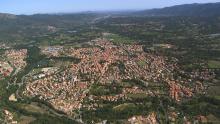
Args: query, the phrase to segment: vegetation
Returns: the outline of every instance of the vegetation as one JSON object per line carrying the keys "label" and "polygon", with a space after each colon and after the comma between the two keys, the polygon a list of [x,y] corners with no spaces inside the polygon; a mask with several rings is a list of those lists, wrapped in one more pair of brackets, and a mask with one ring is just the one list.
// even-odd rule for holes
{"label": "vegetation", "polygon": [[220,68],[220,61],[217,61],[211,60],[209,61],[208,62],[208,67],[211,68]]}
{"label": "vegetation", "polygon": [[[130,88],[136,86],[145,90],[157,90],[162,94],[166,94],[161,97],[147,95],[143,93],[132,94],[126,94],[129,100],[120,100],[111,102],[103,100],[92,101],[87,99],[84,106],[94,102],[99,106],[94,110],[81,109],[82,120],[86,123],[99,122],[107,120],[111,123],[120,123],[135,115],[147,115],[153,111],[157,113],[160,123],[170,123],[167,121],[169,109],[173,106],[179,113],[177,123],[183,123],[183,117],[188,116],[191,120],[198,115],[203,115],[208,117],[212,121],[220,121],[220,95],[219,91],[220,71],[220,22],[220,18],[216,15],[220,13],[214,13],[208,16],[202,14],[206,9],[193,8],[202,16],[194,16],[194,13],[184,13],[191,10],[186,10],[170,11],[177,7],[164,9],[146,13],[149,14],[162,14],[170,14],[175,16],[143,16],[146,12],[141,13],[137,16],[130,15],[124,16],[111,16],[105,19],[105,14],[82,14],[46,15],[35,15],[27,16],[23,15],[17,16],[12,15],[0,16],[0,45],[4,43],[13,49],[28,48],[27,66],[17,74],[0,81],[0,119],[2,116],[2,110],[7,109],[15,113],[16,117],[28,116],[34,118],[31,124],[68,124],[76,123],[74,120],[68,117],[62,112],[54,110],[54,108],[46,102],[38,99],[20,99],[15,103],[9,101],[8,98],[12,93],[16,93],[19,86],[11,82],[21,83],[23,77],[31,71],[40,69],[46,67],[52,67],[58,65],[66,65],[65,62],[77,63],[82,60],[72,57],[48,57],[40,53],[40,47],[45,46],[61,45],[65,47],[88,47],[82,43],[99,38],[104,38],[109,40],[116,44],[138,44],[143,45],[144,51],[162,56],[166,56],[170,59],[166,60],[172,63],[173,58],[178,58],[178,65],[187,72],[194,70],[199,70],[208,69],[216,74],[215,80],[206,81],[205,85],[209,86],[206,94],[193,96],[193,99],[185,99],[178,104],[168,97],[168,87],[162,83],[146,82],[137,79],[125,80],[119,83],[114,81],[107,85],[96,83],[91,86],[88,95],[100,96],[105,95],[115,95],[123,92],[122,87]],[[121,73],[125,73],[125,67],[124,62],[120,61],[116,63]],[[138,66],[142,67],[147,64],[143,61],[138,61]],[[160,46],[165,44],[172,45],[168,49]],[[41,105],[32,106],[32,102],[36,102]],[[0,53],[3,54],[5,50],[1,48]],[[175,73],[174,78],[178,77],[179,73]],[[105,60],[99,62],[105,64]],[[44,109],[45,105],[50,109]],[[186,7],[191,9],[191,6]]]}

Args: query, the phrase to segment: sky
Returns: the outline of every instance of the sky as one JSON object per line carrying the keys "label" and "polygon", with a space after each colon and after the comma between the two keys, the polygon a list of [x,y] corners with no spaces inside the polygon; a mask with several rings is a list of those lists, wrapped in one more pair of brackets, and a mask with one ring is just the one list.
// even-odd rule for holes
{"label": "sky", "polygon": [[155,8],[160,8],[175,5],[194,3],[205,3],[216,2],[220,2],[220,0],[0,0],[0,13],[22,14],[26,14],[47,13],[69,13],[73,12],[90,11],[101,11],[120,10],[139,10]]}

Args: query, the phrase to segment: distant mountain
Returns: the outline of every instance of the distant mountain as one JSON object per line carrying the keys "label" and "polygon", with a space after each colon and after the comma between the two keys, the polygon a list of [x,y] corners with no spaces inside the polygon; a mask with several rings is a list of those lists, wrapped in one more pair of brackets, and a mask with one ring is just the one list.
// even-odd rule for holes
{"label": "distant mountain", "polygon": [[220,16],[220,2],[216,3],[214,3],[198,4],[199,3],[191,4],[177,5],[175,6],[162,8],[160,9],[156,9],[146,10],[133,13],[136,15],[144,16],[201,16],[205,17],[210,16]]}
{"label": "distant mountain", "polygon": [[[0,13],[0,42],[5,41],[12,41],[12,42],[16,40],[22,41],[26,38],[44,35],[49,33],[53,33],[53,31],[66,30],[71,30],[80,26],[81,25],[87,25],[91,23],[94,20],[100,16],[96,14],[77,13],[73,14],[45,14],[25,15],[18,15],[6,14]],[[51,28],[55,29],[57,29],[52,31]]]}
{"label": "distant mountain", "polygon": [[16,15],[3,13],[0,13],[0,19],[15,19],[16,17]]}

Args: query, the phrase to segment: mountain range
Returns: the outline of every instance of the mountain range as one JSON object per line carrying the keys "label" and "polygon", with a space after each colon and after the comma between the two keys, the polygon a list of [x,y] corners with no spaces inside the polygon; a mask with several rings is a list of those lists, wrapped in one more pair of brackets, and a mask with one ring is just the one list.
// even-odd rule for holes
{"label": "mountain range", "polygon": [[210,17],[220,17],[220,2],[216,3],[198,4],[191,4],[179,5],[168,7],[163,8],[146,10],[138,11],[126,11],[128,12],[123,11],[115,12],[116,11],[110,12],[90,12],[72,13],[52,14],[46,14],[24,15],[17,15],[2,13],[0,13],[0,41],[9,40],[10,38],[13,42],[14,39],[19,39],[19,37],[22,41],[24,36],[31,36],[36,35],[43,34],[48,31],[48,27],[52,26],[61,29],[66,29],[69,27],[75,27],[80,25],[91,24],[110,17],[119,17],[123,16],[134,17],[140,16],[139,17],[147,16],[151,17],[152,16],[177,16]]}
{"label": "mountain range", "polygon": [[189,4],[179,5],[168,7],[156,9],[153,9],[141,11],[140,11],[133,13],[137,15],[148,16],[201,16],[205,17],[210,16],[220,16],[220,2],[216,3],[214,3],[198,4],[199,3]]}
{"label": "mountain range", "polygon": [[[117,15],[129,15],[148,16],[207,16],[220,16],[220,2],[216,2],[218,3],[212,3],[198,4],[200,3],[188,4],[179,5],[168,7],[162,8],[152,9],[137,11],[133,11],[125,12],[126,11],[119,12],[121,11],[117,12],[113,11],[112,13],[109,11],[105,13],[106,12],[102,12],[103,16],[104,14]],[[16,17],[16,16],[12,14],[0,13],[0,19],[15,19]],[[51,15],[56,16],[66,15],[70,15],[72,14],[70,13],[67,14],[63,13],[61,14],[41,14],[32,15],[30,16],[39,17],[43,17],[41,16],[44,15],[50,15],[51,18]],[[85,12],[80,14],[100,14],[100,12],[87,12],[89,13],[87,13]],[[79,14],[81,13],[73,13],[72,15]],[[42,15],[40,16],[38,15]]]}

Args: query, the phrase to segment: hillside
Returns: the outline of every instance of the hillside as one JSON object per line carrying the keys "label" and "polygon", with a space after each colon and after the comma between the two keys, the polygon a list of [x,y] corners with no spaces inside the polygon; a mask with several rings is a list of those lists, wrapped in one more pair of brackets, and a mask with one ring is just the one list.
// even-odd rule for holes
{"label": "hillside", "polygon": [[55,14],[46,14],[26,15],[21,15],[1,14],[0,12],[0,42],[5,41],[9,41],[9,42],[17,40],[23,41],[25,38],[30,37],[43,35],[57,31],[59,31],[63,29],[68,30],[74,29],[76,27],[83,25],[87,25],[93,21],[91,20],[93,20],[99,16],[99,14],[86,14],[82,13],[72,14],[59,14],[61,15]]}
{"label": "hillside", "polygon": [[220,16],[220,2],[218,3],[196,4],[190,4],[180,5],[169,7],[159,9],[155,9],[132,12],[131,11],[127,12],[122,11],[122,12],[93,12],[76,13],[62,14],[47,14],[25,15],[16,15],[10,14],[0,13],[0,42],[6,42],[4,41],[10,42],[19,41],[23,42],[25,40],[30,40],[26,38],[28,38],[53,33],[59,31],[70,30],[74,30],[75,28],[79,28],[79,26],[83,26],[83,28],[87,28],[88,31],[91,23],[97,23],[101,20],[107,20],[112,17],[114,18],[127,16],[125,17],[141,16],[139,17],[150,16],[185,16],[204,17],[208,17],[213,16],[217,17]]}
{"label": "hillside", "polygon": [[3,13],[0,13],[0,17],[1,21],[3,19],[15,19],[16,17],[16,15]]}
{"label": "hillside", "polygon": [[196,4],[190,4],[178,5],[170,7],[167,7],[159,9],[144,10],[144,11],[135,12],[136,15],[149,16],[201,16],[205,17],[210,16],[220,16],[220,12],[219,14],[220,8],[220,2],[216,3],[214,3],[200,4],[194,3]]}

